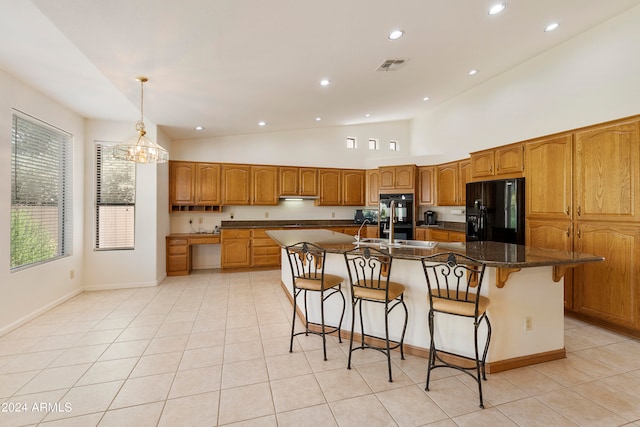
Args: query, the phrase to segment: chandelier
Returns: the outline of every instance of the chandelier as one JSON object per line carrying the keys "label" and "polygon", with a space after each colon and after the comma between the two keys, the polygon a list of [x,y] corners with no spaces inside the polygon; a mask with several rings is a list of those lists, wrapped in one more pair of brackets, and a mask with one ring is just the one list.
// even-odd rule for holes
{"label": "chandelier", "polygon": [[137,136],[124,143],[117,145],[113,151],[113,156],[118,159],[140,163],[163,163],[168,161],[168,152],[162,147],[151,140],[146,135],[145,126],[143,120],[143,99],[144,91],[143,87],[144,83],[148,81],[147,77],[142,76],[135,79],[141,83],[140,112],[141,114],[140,119],[136,124]]}

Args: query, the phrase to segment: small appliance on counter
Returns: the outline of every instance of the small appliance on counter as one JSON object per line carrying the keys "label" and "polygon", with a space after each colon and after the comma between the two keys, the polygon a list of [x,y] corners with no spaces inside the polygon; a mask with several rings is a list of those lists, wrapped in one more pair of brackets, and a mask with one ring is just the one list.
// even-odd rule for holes
{"label": "small appliance on counter", "polygon": [[436,212],[429,210],[424,213],[424,221],[426,225],[437,225],[436,216]]}
{"label": "small appliance on counter", "polygon": [[356,209],[354,217],[354,223],[358,224],[362,224],[367,219],[369,224],[378,224],[378,211],[375,209]]}

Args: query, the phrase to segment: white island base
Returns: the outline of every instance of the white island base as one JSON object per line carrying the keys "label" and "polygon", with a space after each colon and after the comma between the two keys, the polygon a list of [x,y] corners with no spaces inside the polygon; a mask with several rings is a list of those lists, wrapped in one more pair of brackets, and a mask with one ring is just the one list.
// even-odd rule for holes
{"label": "white island base", "polygon": [[[487,267],[481,293],[492,300],[487,313],[493,328],[487,359],[487,372],[497,372],[565,357],[564,340],[564,328],[563,277],[556,283],[553,279],[553,266],[523,268],[511,274],[502,288],[497,286],[496,275],[500,273],[499,269]],[[409,313],[405,341],[405,353],[427,357],[429,348],[427,285],[420,260],[394,258],[390,278],[406,286],[405,299]],[[436,342],[442,350],[473,357],[473,324],[471,319],[452,316],[436,317]],[[342,327],[343,337],[349,337],[352,315],[348,275],[343,254],[327,253],[325,272],[342,276],[345,280],[342,287],[347,303]],[[380,304],[365,304],[365,331],[370,335],[384,337],[383,315]],[[327,325],[338,325],[341,305],[336,298],[330,298],[325,304],[325,321]],[[402,309],[390,315],[390,338],[399,338],[402,324]],[[291,273],[284,249],[282,255],[282,284],[292,296]],[[309,293],[309,321],[319,322],[320,316],[318,296]],[[482,322],[479,332],[480,350],[484,347],[487,326]],[[355,334],[360,332],[357,320]]]}

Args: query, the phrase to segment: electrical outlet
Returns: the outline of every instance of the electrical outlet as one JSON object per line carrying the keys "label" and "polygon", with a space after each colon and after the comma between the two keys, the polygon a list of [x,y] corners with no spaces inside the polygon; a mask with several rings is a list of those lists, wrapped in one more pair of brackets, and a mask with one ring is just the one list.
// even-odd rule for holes
{"label": "electrical outlet", "polygon": [[73,270],[74,269],[70,270],[70,279],[74,279],[75,275],[75,271]]}
{"label": "electrical outlet", "polygon": [[192,218],[189,219],[189,224],[191,225],[193,222]]}
{"label": "electrical outlet", "polygon": [[532,322],[532,318],[529,316],[528,316],[524,318],[524,330],[525,332],[532,331],[533,327]]}
{"label": "electrical outlet", "polygon": [[198,223],[201,224],[203,224],[203,218],[201,217],[198,218]]}
{"label": "electrical outlet", "polygon": [[269,218],[269,212],[265,212],[264,214],[264,218]]}
{"label": "electrical outlet", "polygon": [[332,218],[335,218],[335,212],[332,212],[331,215]]}
{"label": "electrical outlet", "polygon": [[230,212],[230,219],[234,219],[234,212]]}

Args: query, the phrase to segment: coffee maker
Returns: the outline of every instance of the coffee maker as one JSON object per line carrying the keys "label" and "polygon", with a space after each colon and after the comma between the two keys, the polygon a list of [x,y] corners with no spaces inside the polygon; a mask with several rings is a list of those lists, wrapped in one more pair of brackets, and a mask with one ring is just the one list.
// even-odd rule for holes
{"label": "coffee maker", "polygon": [[424,213],[424,221],[426,225],[436,225],[436,212],[429,210]]}

